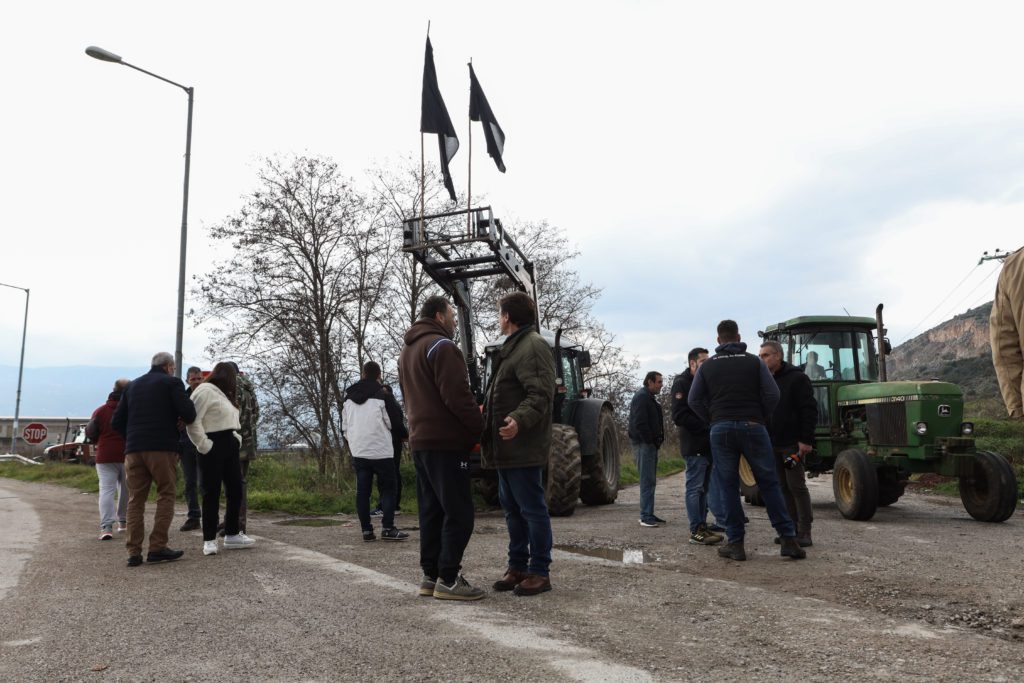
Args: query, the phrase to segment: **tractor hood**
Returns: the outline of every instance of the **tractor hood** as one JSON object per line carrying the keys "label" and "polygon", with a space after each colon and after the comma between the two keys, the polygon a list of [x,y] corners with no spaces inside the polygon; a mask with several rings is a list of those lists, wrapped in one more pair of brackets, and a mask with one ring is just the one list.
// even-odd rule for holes
{"label": "tractor hood", "polygon": [[838,389],[837,398],[840,405],[849,405],[890,402],[894,403],[927,400],[932,398],[946,400],[962,400],[962,391],[960,387],[951,383],[936,381],[895,381],[857,384],[842,386]]}

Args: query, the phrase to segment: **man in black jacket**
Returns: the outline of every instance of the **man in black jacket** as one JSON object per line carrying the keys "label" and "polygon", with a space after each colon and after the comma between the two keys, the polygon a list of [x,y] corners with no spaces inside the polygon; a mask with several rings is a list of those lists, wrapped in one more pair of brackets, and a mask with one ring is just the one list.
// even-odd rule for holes
{"label": "man in black jacket", "polygon": [[179,439],[178,420],[190,425],[196,418],[195,406],[186,394],[183,382],[174,375],[175,368],[174,357],[168,352],[154,354],[149,372],[134,380],[124,392],[111,422],[112,427],[125,437],[126,475],[129,492],[126,545],[129,553],[128,566],[139,566],[142,562],[141,550],[145,534],[144,518],[145,504],[152,484],[156,483],[158,496],[153,528],[150,534],[147,562],[177,560],[184,552],[167,547],[169,527],[173,517],[176,491],[176,465]]}
{"label": "man in black jacket", "polygon": [[739,460],[742,454],[749,465],[759,486],[771,522],[781,539],[781,556],[799,559],[806,557],[806,553],[797,543],[795,526],[787,511],[774,462],[770,440],[766,426],[779,400],[779,389],[766,365],[753,354],[746,353],[746,344],[742,343],[737,324],[731,320],[723,320],[718,326],[718,345],[715,355],[702,365],[695,376],[688,398],[689,406],[710,424],[710,438],[715,468],[714,475],[725,502],[727,544],[718,549],[719,556],[739,561],[746,559],[743,543],[745,529],[739,495]]}
{"label": "man in black jacket", "polygon": [[[709,528],[706,522],[709,505],[718,523],[724,522],[724,516],[719,507],[719,497],[717,489],[711,488],[713,464],[710,444],[708,424],[695,414],[689,406],[687,399],[695,373],[708,357],[708,350],[699,347],[691,350],[688,355],[688,368],[676,377],[671,390],[671,418],[678,429],[680,452],[686,463],[685,482],[685,504],[689,525],[689,544],[713,545],[721,542],[725,538]],[[720,527],[716,531],[725,530]]]}
{"label": "man in black jacket", "polygon": [[[773,376],[780,390],[780,401],[775,409],[769,430],[782,489],[789,513],[796,523],[798,544],[802,547],[812,546],[811,531],[813,516],[809,493],[806,485],[804,461],[815,445],[815,429],[817,422],[817,404],[810,379],[803,371],[783,360],[783,349],[778,341],[766,341],[761,345],[759,355]],[[786,466],[787,457],[791,459],[790,467]]]}
{"label": "man in black jacket", "polygon": [[655,371],[647,372],[643,387],[633,396],[630,407],[628,432],[640,477],[640,525],[646,527],[658,527],[666,521],[654,515],[654,504],[657,470],[658,451],[664,440],[664,424],[661,406],[655,398],[661,391],[663,384],[662,374]]}

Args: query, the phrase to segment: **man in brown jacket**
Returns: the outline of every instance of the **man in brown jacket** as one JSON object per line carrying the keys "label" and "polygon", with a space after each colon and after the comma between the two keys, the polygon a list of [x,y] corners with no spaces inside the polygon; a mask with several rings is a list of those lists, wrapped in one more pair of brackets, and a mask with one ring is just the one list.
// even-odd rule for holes
{"label": "man in brown jacket", "polygon": [[455,312],[445,298],[433,295],[424,302],[418,319],[405,334],[405,345],[399,358],[399,380],[409,422],[409,444],[416,469],[420,532],[420,560],[424,575],[419,590],[420,595],[449,600],[478,600],[484,597],[483,591],[470,585],[460,574],[462,557],[473,531],[474,513],[468,456],[478,441],[483,425],[480,410],[470,389],[465,358],[453,338],[455,327]]}
{"label": "man in brown jacket", "polygon": [[510,539],[507,572],[493,586],[496,591],[513,590],[518,596],[534,595],[551,590],[549,572],[552,544],[552,529],[545,497],[543,471],[547,463],[551,446],[552,414],[556,376],[551,348],[536,330],[535,304],[526,293],[516,292],[502,298],[499,303],[500,331],[507,336],[494,362],[484,409],[485,428],[481,443],[483,466],[498,470],[499,499],[504,510]]}
{"label": "man in brown jacket", "polygon": [[1022,396],[1024,381],[1024,249],[1019,249],[1005,259],[999,277],[990,318],[990,332],[993,360],[998,381],[1009,416],[1016,419],[1024,419],[1024,400]]}

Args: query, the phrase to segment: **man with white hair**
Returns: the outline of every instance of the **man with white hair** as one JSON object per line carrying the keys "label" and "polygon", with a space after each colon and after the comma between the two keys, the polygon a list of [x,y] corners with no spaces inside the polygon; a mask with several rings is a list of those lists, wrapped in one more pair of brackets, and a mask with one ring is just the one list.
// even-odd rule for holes
{"label": "man with white hair", "polygon": [[150,534],[147,561],[151,563],[175,560],[182,556],[183,551],[167,548],[169,528],[173,517],[176,491],[176,468],[179,435],[177,424],[179,419],[190,425],[196,418],[195,406],[186,394],[184,384],[175,375],[175,361],[171,353],[161,352],[153,356],[149,372],[134,380],[123,393],[111,422],[112,427],[125,437],[125,466],[129,493],[126,542],[129,568],[142,564],[142,545],[145,534],[145,505],[152,483],[156,484],[158,495],[153,527]]}

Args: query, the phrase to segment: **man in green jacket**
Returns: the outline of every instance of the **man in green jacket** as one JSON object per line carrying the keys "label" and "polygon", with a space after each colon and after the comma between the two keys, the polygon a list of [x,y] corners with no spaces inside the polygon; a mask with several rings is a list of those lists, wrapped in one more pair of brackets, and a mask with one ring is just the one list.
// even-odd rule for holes
{"label": "man in green jacket", "polygon": [[551,348],[537,331],[534,301],[525,293],[517,292],[503,297],[498,304],[501,332],[507,336],[495,361],[484,407],[484,430],[481,442],[483,467],[498,470],[499,499],[505,513],[510,539],[506,574],[492,586],[497,591],[513,590],[518,595],[534,595],[551,590],[549,567],[551,562],[552,530],[546,501],[543,474],[551,445],[552,410],[556,376]]}

